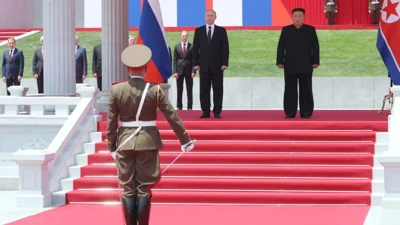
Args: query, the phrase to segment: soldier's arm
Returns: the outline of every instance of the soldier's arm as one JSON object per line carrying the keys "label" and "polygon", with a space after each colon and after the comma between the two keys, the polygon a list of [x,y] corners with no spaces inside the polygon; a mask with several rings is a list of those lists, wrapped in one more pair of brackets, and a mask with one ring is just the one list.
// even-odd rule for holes
{"label": "soldier's arm", "polygon": [[158,107],[160,110],[164,115],[174,132],[178,137],[179,140],[181,144],[182,145],[186,144],[191,141],[191,140],[185,128],[183,123],[166,97],[160,85],[153,87],[156,88],[156,93],[158,100]]}
{"label": "soldier's arm", "polygon": [[116,99],[115,94],[113,91],[113,87],[111,87],[109,102],[108,111],[108,118],[107,131],[108,149],[112,152],[116,151],[117,145],[117,139],[118,119],[119,113]]}

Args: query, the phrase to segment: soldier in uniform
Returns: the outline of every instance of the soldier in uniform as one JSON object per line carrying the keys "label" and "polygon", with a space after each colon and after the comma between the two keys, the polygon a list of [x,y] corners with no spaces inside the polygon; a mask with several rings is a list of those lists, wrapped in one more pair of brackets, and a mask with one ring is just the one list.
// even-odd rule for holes
{"label": "soldier in uniform", "polygon": [[328,25],[334,25],[334,19],[337,12],[337,0],[324,0],[324,12],[328,21]]}
{"label": "soldier in uniform", "polygon": [[379,14],[381,9],[381,5],[379,0],[369,0],[369,12],[371,16],[372,20],[372,24],[376,24],[376,26],[379,22]]}
{"label": "soldier in uniform", "polygon": [[115,84],[111,87],[108,114],[108,122],[107,133],[108,147],[117,165],[119,183],[123,186],[122,197],[122,202],[126,224],[129,225],[137,224],[142,225],[149,225],[149,220],[152,194],[150,189],[160,180],[159,151],[163,146],[159,131],[156,126],[157,112],[157,108],[163,113],[181,143],[183,152],[189,151],[194,147],[194,143],[190,138],[185,128],[183,123],[166,97],[160,85],[151,84],[144,81],[146,74],[146,65],[150,61],[152,53],[148,47],[138,44],[127,47],[123,52],[121,58],[123,64],[127,66],[130,76],[130,80]]}

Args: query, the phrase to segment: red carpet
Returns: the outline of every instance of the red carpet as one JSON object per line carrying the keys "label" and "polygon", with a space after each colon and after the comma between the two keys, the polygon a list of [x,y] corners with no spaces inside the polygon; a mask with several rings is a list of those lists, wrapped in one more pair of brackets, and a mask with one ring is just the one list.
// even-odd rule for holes
{"label": "red carpet", "polygon": [[[373,158],[376,132],[387,131],[387,111],[382,116],[375,111],[316,111],[312,119],[285,119],[282,111],[224,111],[221,119],[198,119],[200,111],[180,111],[179,115],[184,121],[190,135],[198,141],[194,150],[185,154],[170,167],[153,190],[153,202],[167,205],[153,205],[152,225],[215,224],[235,224],[317,225],[362,225],[366,216],[371,202]],[[62,224],[88,224],[92,220],[94,224],[120,224],[121,215],[119,206],[87,205],[79,205],[79,203],[94,203],[119,202],[119,194],[115,164],[107,149],[106,142],[95,144],[95,153],[88,154],[88,165],[81,167],[81,177],[73,180],[73,190],[66,193],[66,201],[71,204],[12,224],[39,224],[39,220],[52,224],[55,219]],[[158,124],[165,148],[160,151],[161,170],[171,163],[180,152],[180,145],[160,112]],[[104,137],[107,121],[100,121],[98,127]],[[287,206],[278,206],[278,204],[285,205],[301,204],[301,207]],[[74,215],[73,218],[62,220],[69,215]],[[338,205],[332,208],[320,205]]]}
{"label": "red carpet", "polygon": [[16,37],[21,35],[27,32],[28,32],[30,31],[19,30],[10,29],[12,30],[2,29],[0,29],[0,42],[8,40],[9,37]]}
{"label": "red carpet", "polygon": [[[199,111],[179,111],[179,115],[184,121],[191,136],[198,141],[195,150],[182,156],[162,177],[159,183],[153,188],[154,203],[264,204],[370,204],[373,158],[376,132],[387,130],[387,115],[381,115],[374,111],[316,111],[312,119],[285,119],[282,111],[232,111],[223,112],[223,119],[198,119]],[[119,194],[114,161],[108,152],[106,141],[95,145],[95,153],[88,155],[88,165],[81,168],[81,177],[73,181],[73,191],[67,193],[66,198],[68,203],[97,202],[119,202]],[[165,148],[160,151],[161,170],[165,168],[180,152],[180,144],[160,112],[158,124]],[[105,140],[106,121],[101,121],[98,126]]]}
{"label": "red carpet", "polygon": [[[363,225],[365,219],[369,209],[369,206],[339,206],[335,207],[321,206],[196,206],[174,205],[153,205],[150,223],[152,225],[244,225],[315,225]],[[94,224],[99,225],[119,225],[123,224],[121,211],[119,205],[68,205],[51,210],[8,224],[6,225],[45,225],[49,224],[68,225],[90,225]]]}

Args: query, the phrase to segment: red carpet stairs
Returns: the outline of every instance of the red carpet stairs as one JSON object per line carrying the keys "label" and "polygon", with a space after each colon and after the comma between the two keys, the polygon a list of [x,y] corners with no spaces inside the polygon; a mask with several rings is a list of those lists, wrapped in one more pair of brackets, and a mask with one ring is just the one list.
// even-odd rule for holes
{"label": "red carpet stairs", "polygon": [[6,30],[0,29],[0,43],[4,41],[7,41],[9,37],[16,37],[21,35],[27,32],[28,31],[20,30]]}
{"label": "red carpet stairs", "polygon": [[[195,150],[185,154],[163,174],[162,178],[153,190],[153,203],[186,204],[332,204],[371,205],[372,181],[376,132],[373,122],[358,123],[342,121],[327,122],[322,121],[228,121],[211,119],[202,121],[184,121],[192,138],[197,140]],[[89,203],[94,204],[119,202],[119,195],[116,167],[104,141],[94,144],[89,143],[85,147],[85,153],[77,156],[77,165],[70,168],[70,178],[62,180],[63,191],[52,194],[61,197],[65,196],[66,203]],[[166,121],[159,121],[157,125],[164,141],[165,148],[160,151],[161,170],[171,163],[180,152],[180,144]],[[106,121],[101,121],[98,126],[100,132],[92,134],[92,140],[105,140]]]}

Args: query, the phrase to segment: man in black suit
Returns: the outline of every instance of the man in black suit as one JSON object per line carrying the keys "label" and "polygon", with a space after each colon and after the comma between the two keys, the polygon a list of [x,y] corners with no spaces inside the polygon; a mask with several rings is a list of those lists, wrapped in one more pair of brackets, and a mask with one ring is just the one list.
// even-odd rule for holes
{"label": "man in black suit", "polygon": [[93,54],[92,67],[93,77],[97,79],[97,85],[99,90],[102,91],[102,57],[101,48],[101,44],[98,45],[93,48]]}
{"label": "man in black suit", "polygon": [[8,91],[8,87],[13,86],[19,86],[23,76],[24,68],[24,58],[23,51],[16,48],[15,49],[16,41],[13,37],[8,38],[8,43],[9,49],[4,51],[3,55],[2,66],[2,80],[6,83],[7,91],[7,95],[10,95],[10,92]]}
{"label": "man in black suit", "polygon": [[78,45],[79,41],[79,40],[78,36],[75,36],[75,48],[76,68],[76,83],[83,83],[83,80],[85,80],[87,75],[87,57],[86,48],[85,48],[82,46]]}
{"label": "man in black suit", "polygon": [[194,69],[200,71],[200,98],[201,108],[203,112],[200,118],[210,118],[210,91],[212,85],[213,91],[213,100],[214,106],[213,111],[215,118],[221,118],[222,105],[223,101],[223,73],[228,68],[229,60],[229,43],[226,29],[214,24],[216,17],[216,12],[213,10],[207,10],[205,14],[206,25],[196,28],[193,43],[193,61]]}
{"label": "man in black suit", "polygon": [[181,42],[177,44],[174,49],[173,68],[174,76],[177,80],[177,106],[178,110],[182,110],[183,106],[182,101],[183,86],[184,80],[186,84],[187,98],[187,109],[192,111],[193,99],[193,78],[195,75],[195,71],[193,67],[192,54],[192,44],[187,41],[188,37],[188,33],[185,31],[181,31]]}
{"label": "man in black suit", "polygon": [[298,103],[298,95],[297,86],[299,82],[300,95],[299,97],[300,109],[300,114],[302,118],[309,118],[312,116],[314,108],[314,104],[312,88],[312,78],[313,70],[319,66],[320,62],[319,42],[316,32],[315,27],[304,24],[305,10],[301,8],[296,8],[292,10],[293,24],[283,27],[279,40],[277,50],[277,58],[276,63],[279,68],[284,69],[285,88],[284,95],[284,110],[287,118],[293,118],[296,116]]}
{"label": "man in black suit", "polygon": [[37,81],[38,93],[40,94],[44,93],[43,66],[44,61],[43,42],[44,42],[43,35],[40,39],[40,40],[42,47],[36,49],[33,57],[32,66],[34,77]]}

